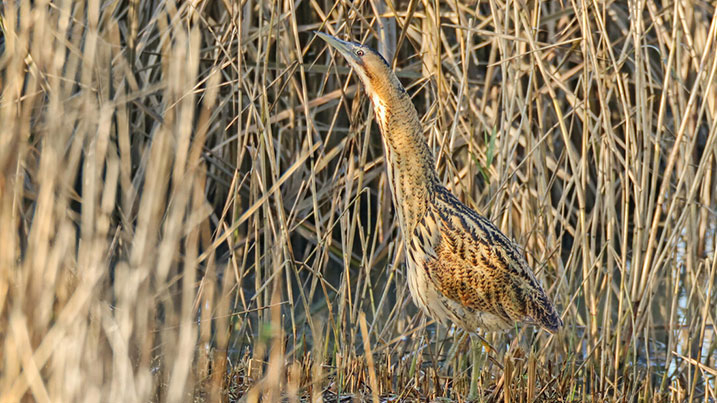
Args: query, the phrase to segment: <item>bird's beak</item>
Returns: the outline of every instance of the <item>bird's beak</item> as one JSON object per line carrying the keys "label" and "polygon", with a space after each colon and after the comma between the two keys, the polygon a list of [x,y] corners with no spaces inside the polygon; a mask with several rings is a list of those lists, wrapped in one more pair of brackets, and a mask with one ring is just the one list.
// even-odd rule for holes
{"label": "bird's beak", "polygon": [[353,52],[354,44],[350,42],[344,41],[327,34],[318,31],[314,31],[315,34],[324,40],[333,47],[345,58],[353,65],[360,65],[360,59],[357,58]]}

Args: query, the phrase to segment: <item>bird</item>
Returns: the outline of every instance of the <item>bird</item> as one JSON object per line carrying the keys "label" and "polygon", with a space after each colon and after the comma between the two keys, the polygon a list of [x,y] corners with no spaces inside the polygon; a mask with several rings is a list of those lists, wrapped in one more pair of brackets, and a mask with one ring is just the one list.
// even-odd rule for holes
{"label": "bird", "polygon": [[314,32],[346,59],[358,77],[373,105],[375,118],[381,133],[389,185],[394,206],[404,240],[408,286],[414,303],[430,317],[445,325],[455,324],[472,334],[478,331],[500,331],[513,328],[517,322],[537,326],[555,334],[564,324],[554,305],[535,276],[519,247],[504,234],[491,221],[463,203],[440,182],[432,153],[425,139],[417,111],[409,95],[385,58],[375,50],[360,43],[345,41],[322,32]]}

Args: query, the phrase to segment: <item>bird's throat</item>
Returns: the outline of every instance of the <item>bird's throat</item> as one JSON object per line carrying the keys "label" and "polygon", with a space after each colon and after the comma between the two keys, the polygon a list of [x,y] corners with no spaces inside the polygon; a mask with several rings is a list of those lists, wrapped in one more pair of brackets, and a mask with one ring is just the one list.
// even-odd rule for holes
{"label": "bird's throat", "polygon": [[423,131],[414,106],[406,91],[399,91],[389,97],[372,96],[376,119],[381,130],[389,182],[395,207],[404,233],[411,233],[425,212],[433,194],[433,190],[437,182],[437,176],[435,172],[433,156],[424,138]]}

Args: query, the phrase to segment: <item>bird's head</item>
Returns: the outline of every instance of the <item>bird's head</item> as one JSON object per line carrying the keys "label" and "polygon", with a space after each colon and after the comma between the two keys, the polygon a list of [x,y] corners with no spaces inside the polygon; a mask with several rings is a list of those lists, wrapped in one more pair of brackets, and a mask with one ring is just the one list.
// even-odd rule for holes
{"label": "bird's head", "polygon": [[348,62],[357,74],[364,85],[366,92],[372,99],[379,98],[385,100],[397,91],[402,92],[406,92],[398,79],[391,69],[387,61],[376,51],[368,46],[357,43],[344,41],[327,34],[320,32],[314,32],[339,52]]}

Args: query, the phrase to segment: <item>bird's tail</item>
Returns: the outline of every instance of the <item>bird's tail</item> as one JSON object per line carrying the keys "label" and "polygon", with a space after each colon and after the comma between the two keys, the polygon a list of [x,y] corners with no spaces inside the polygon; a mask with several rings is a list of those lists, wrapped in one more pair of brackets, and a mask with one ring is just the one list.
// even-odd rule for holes
{"label": "bird's tail", "polygon": [[528,313],[535,323],[552,333],[556,333],[563,325],[563,322],[555,307],[545,293],[541,291],[531,299],[532,304],[528,308]]}

